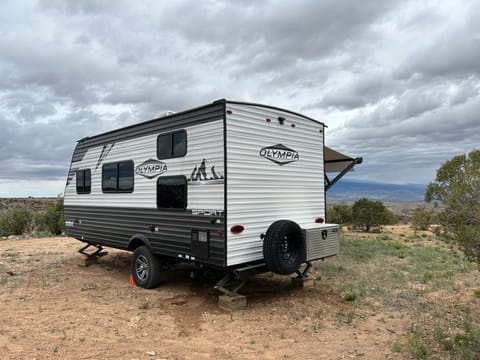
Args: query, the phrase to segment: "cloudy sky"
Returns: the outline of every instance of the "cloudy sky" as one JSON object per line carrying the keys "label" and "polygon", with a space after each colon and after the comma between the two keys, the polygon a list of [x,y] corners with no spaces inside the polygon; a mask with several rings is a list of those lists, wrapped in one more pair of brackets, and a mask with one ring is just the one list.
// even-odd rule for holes
{"label": "cloudy sky", "polygon": [[453,155],[468,152],[480,145],[480,1],[369,1],[316,0],[308,1],[179,1],[5,0],[0,5],[0,196],[54,196],[63,192],[64,182],[75,141],[82,137],[155,117],[168,110],[180,111],[221,98],[264,103],[286,108],[317,118],[328,125],[326,136],[327,145],[353,156],[364,156],[364,163],[348,178],[367,181],[426,184],[434,178],[436,169]]}

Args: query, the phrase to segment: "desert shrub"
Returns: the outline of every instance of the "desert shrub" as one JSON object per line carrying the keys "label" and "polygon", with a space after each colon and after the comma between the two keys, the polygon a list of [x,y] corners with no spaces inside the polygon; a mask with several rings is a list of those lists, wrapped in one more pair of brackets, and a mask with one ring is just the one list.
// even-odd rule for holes
{"label": "desert shrub", "polygon": [[352,223],[352,206],[345,204],[334,204],[327,208],[327,214],[326,219],[327,217],[328,222],[338,224],[347,225]]}
{"label": "desert shrub", "polygon": [[366,198],[362,198],[354,203],[352,207],[352,222],[356,227],[368,232],[370,231],[372,227],[383,225],[393,224],[395,222],[395,218],[392,212],[387,209],[381,201],[371,201]]}
{"label": "desert shrub", "polygon": [[1,236],[18,235],[23,235],[30,228],[32,224],[33,216],[31,211],[25,208],[17,208],[9,211],[0,219],[0,232]]}
{"label": "desert shrub", "polygon": [[422,337],[422,335],[417,329],[412,327],[410,335],[408,337],[408,345],[410,348],[410,350],[415,359],[426,359],[428,353],[427,346],[424,341]]}
{"label": "desert shrub", "polygon": [[63,199],[59,199],[55,202],[50,202],[44,214],[39,214],[36,219],[36,224],[38,229],[42,231],[46,231],[54,235],[60,235],[64,230],[63,207]]}
{"label": "desert shrub", "polygon": [[415,210],[412,219],[412,225],[415,230],[428,230],[429,226],[432,224],[433,220],[433,211],[422,205],[423,206],[418,206]]}

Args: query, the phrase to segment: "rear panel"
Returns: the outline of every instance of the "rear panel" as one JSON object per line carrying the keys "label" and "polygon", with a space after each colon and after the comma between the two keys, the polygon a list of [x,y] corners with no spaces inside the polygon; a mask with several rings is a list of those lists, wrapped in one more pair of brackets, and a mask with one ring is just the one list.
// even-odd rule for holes
{"label": "rear panel", "polygon": [[245,230],[239,234],[233,234],[227,230],[227,265],[230,266],[263,259],[263,241],[261,237],[275,220],[286,219],[294,221],[303,227],[314,224],[315,218],[325,216],[323,149],[324,125],[317,121],[284,110],[251,104],[227,103],[226,140],[227,181],[226,186],[227,218],[227,229],[236,224],[244,225]]}

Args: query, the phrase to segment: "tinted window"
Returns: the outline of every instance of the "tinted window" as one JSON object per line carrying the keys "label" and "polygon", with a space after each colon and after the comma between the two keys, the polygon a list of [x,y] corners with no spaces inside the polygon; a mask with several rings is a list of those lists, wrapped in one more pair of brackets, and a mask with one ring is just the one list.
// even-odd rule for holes
{"label": "tinted window", "polygon": [[182,132],[173,133],[173,156],[176,157],[181,157],[185,155],[186,153],[186,131],[180,131]]}
{"label": "tinted window", "polygon": [[102,172],[102,192],[133,192],[134,184],[134,166],[133,161],[127,161],[123,162],[113,163],[103,165]]}
{"label": "tinted window", "polygon": [[117,191],[117,163],[114,163],[110,164],[105,164],[102,169],[102,191],[105,192],[113,192]]}
{"label": "tinted window", "polygon": [[78,194],[86,194],[91,192],[91,174],[90,169],[86,169],[84,170],[78,170],[76,173],[76,190]]}
{"label": "tinted window", "polygon": [[173,133],[163,134],[158,136],[157,143],[157,157],[160,159],[170,158],[177,157],[181,157],[186,154],[187,146],[187,136],[185,130],[181,130]]}
{"label": "tinted window", "polygon": [[158,208],[169,209],[186,209],[187,201],[187,182],[185,176],[173,176],[169,177],[160,177],[157,182],[157,204]]}
{"label": "tinted window", "polygon": [[81,170],[76,172],[76,183],[77,193],[79,192],[83,192],[84,186],[84,174],[85,174],[84,170]]}
{"label": "tinted window", "polygon": [[172,134],[164,134],[166,135],[161,135],[158,137],[157,150],[157,154],[158,158],[167,158],[172,157]]}
{"label": "tinted window", "polygon": [[84,183],[84,187],[85,193],[90,193],[91,191],[91,173],[90,169],[86,169],[88,170],[85,170]]}
{"label": "tinted window", "polygon": [[124,163],[119,163],[118,168],[118,191],[124,192],[127,191],[133,191],[134,179],[134,173],[133,162],[122,162]]}

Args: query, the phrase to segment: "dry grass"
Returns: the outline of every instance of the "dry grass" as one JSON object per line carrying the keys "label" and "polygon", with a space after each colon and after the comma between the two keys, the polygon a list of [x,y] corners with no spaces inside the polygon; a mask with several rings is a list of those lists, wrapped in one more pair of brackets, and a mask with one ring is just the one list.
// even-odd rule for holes
{"label": "dry grass", "polygon": [[480,358],[480,300],[476,294],[480,286],[479,266],[465,259],[460,251],[437,240],[432,232],[415,232],[407,226],[387,226],[380,234],[347,233],[342,240],[342,254],[328,262],[317,264],[316,269],[322,274],[322,278],[335,292],[341,289],[345,300],[353,301],[360,307],[374,305],[391,314],[400,314],[410,322],[409,329],[393,345],[396,352],[410,352],[416,359],[431,358],[443,358],[476,359]]}
{"label": "dry grass", "polygon": [[54,238],[0,241],[0,359],[37,358],[150,358],[183,359],[197,358],[266,359],[326,359],[347,358],[380,359],[431,358],[476,359],[480,353],[480,279],[477,266],[463,259],[460,253],[435,239],[431,233],[415,233],[407,227],[388,227],[378,234],[348,233],[343,237],[339,256],[316,263],[312,275],[317,278],[316,287],[301,290],[291,287],[289,277],[266,274],[252,278],[241,292],[247,296],[248,308],[244,311],[230,313],[219,310],[216,304],[217,294],[209,283],[192,281],[189,276],[190,266],[180,266],[170,274],[168,282],[157,289],[146,290],[130,286],[128,282],[131,254],[113,249],[96,264],[88,268],[77,267],[79,242],[68,238]]}

